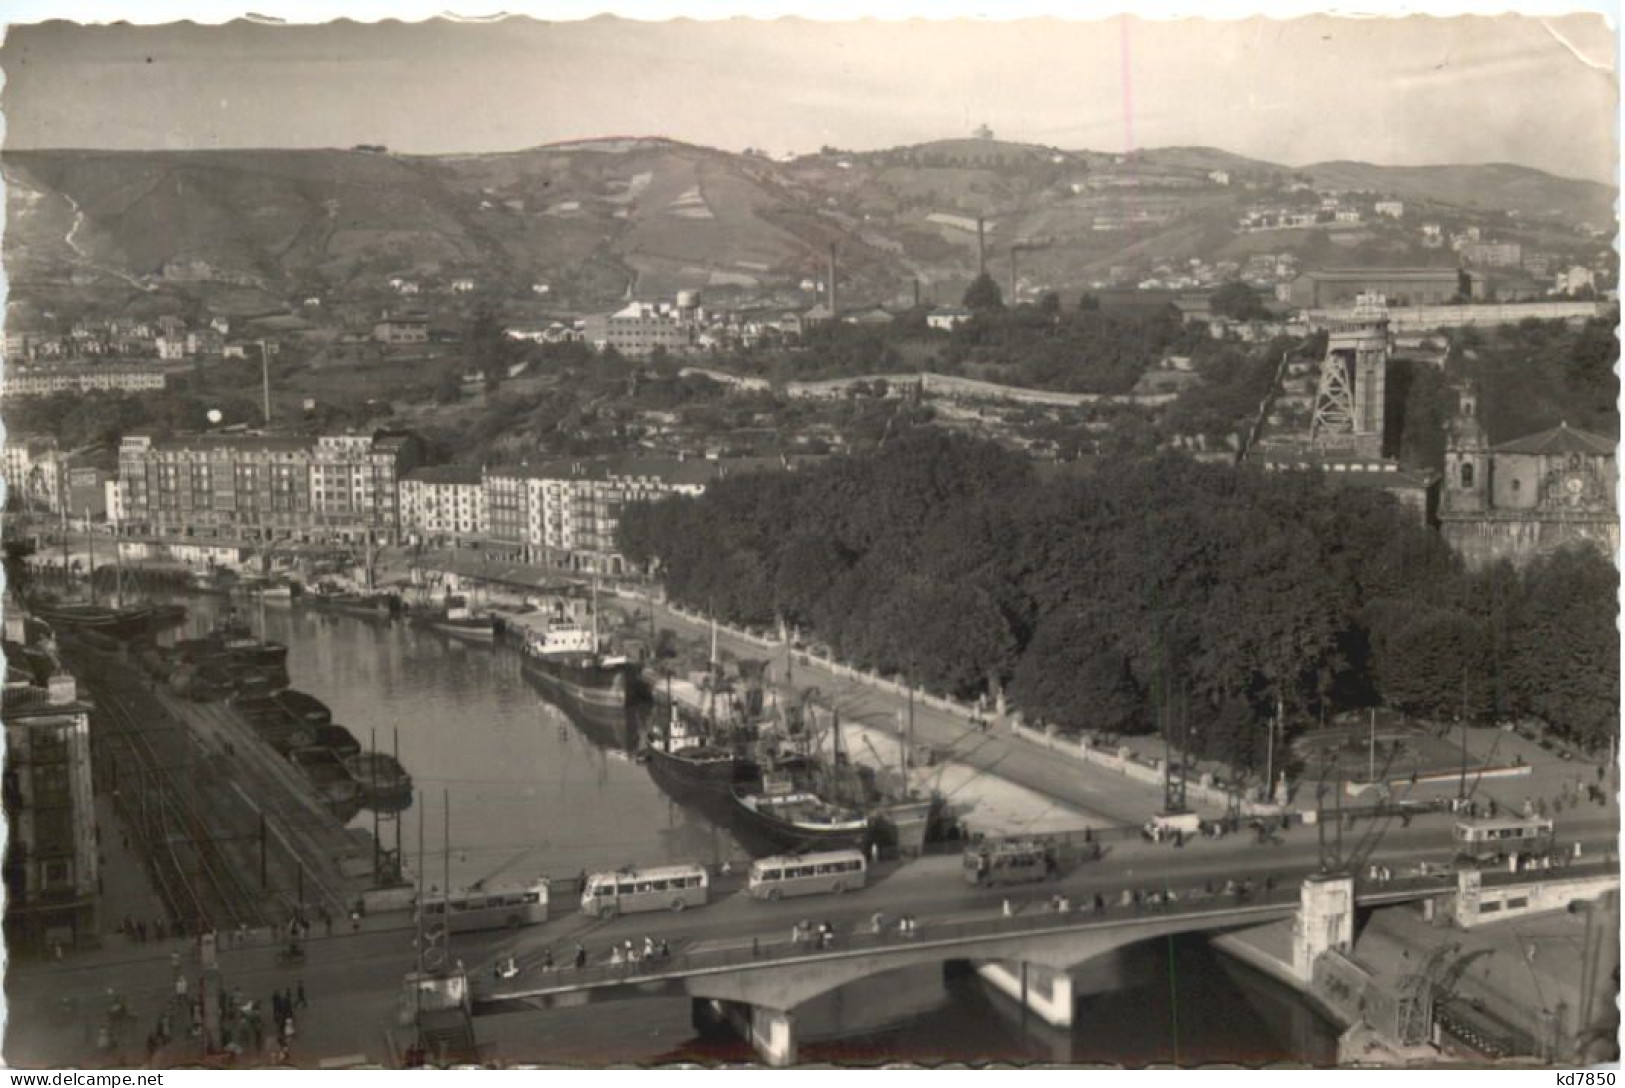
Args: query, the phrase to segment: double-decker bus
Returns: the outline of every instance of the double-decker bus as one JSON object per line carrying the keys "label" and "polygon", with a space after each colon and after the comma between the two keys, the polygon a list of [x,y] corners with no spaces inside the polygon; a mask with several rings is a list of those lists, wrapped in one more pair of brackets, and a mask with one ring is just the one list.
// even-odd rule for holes
{"label": "double-decker bus", "polygon": [[426,896],[420,906],[424,926],[430,929],[443,924],[452,933],[540,924],[548,920],[548,886],[545,880],[529,884],[509,884],[477,887],[456,891],[449,896]]}
{"label": "double-decker bus", "polygon": [[864,854],[856,849],[805,854],[800,856],[780,856],[757,859],[750,865],[747,888],[748,894],[755,898],[775,901],[781,898],[821,894],[837,894],[862,889],[866,883],[867,864]]}
{"label": "double-decker bus", "polygon": [[1463,818],[1455,824],[1453,836],[1457,858],[1476,863],[1499,862],[1511,857],[1522,858],[1539,857],[1550,853],[1554,847],[1554,823],[1550,818],[1533,817]]}
{"label": "double-decker bus", "polygon": [[668,909],[677,913],[691,906],[701,906],[707,904],[709,881],[706,869],[700,864],[685,864],[647,869],[631,869],[590,874],[582,890],[581,908],[584,913],[602,918],[623,914]]}

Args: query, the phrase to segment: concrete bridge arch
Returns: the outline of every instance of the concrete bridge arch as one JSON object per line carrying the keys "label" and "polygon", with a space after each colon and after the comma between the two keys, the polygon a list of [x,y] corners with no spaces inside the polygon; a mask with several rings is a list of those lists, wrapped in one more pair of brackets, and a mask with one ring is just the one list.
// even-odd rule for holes
{"label": "concrete bridge arch", "polygon": [[1190,932],[1216,932],[1252,926],[1295,914],[1297,903],[1285,902],[1241,907],[1227,912],[1144,916],[1087,926],[1026,932],[1007,932],[968,942],[963,937],[933,941],[928,929],[907,944],[826,954],[801,960],[743,967],[687,976],[682,986],[696,1001],[696,1020],[725,1021],[750,1040],[769,1065],[795,1064],[795,1010],[807,1002],[855,982],[905,967],[970,960],[993,985],[1032,1003],[1053,1023],[1070,1023],[1073,996],[1068,972],[1092,959],[1144,941]]}

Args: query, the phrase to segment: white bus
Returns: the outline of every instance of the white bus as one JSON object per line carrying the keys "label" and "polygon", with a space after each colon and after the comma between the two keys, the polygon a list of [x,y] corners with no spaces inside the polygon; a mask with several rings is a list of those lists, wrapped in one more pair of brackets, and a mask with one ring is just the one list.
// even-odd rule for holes
{"label": "white bus", "polygon": [[548,920],[548,886],[545,879],[532,884],[507,884],[471,888],[453,892],[449,898],[442,896],[426,896],[421,905],[424,927],[430,929],[445,923],[451,933],[539,924]]}
{"label": "white bus", "polygon": [[776,901],[780,898],[831,893],[836,894],[864,888],[866,881],[867,864],[864,854],[857,850],[842,850],[795,856],[777,856],[754,860],[750,866],[747,891],[754,898]]}
{"label": "white bus", "polygon": [[584,913],[602,918],[631,913],[667,909],[678,913],[690,906],[701,906],[707,903],[709,881],[706,869],[697,863],[648,869],[630,869],[592,874],[587,879],[582,893],[581,908]]}

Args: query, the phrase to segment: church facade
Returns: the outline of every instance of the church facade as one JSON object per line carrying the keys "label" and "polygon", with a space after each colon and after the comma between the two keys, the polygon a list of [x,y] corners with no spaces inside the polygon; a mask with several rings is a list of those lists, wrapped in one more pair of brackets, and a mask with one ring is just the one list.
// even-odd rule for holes
{"label": "church facade", "polygon": [[1536,557],[1570,545],[1596,546],[1612,560],[1619,547],[1619,520],[1615,494],[1618,481],[1615,442],[1607,437],[1569,427],[1566,423],[1542,432],[1495,445],[1488,444],[1474,392],[1464,390],[1449,439],[1439,511],[1440,530],[1448,543],[1473,567],[1483,567],[1505,559],[1520,567]]}

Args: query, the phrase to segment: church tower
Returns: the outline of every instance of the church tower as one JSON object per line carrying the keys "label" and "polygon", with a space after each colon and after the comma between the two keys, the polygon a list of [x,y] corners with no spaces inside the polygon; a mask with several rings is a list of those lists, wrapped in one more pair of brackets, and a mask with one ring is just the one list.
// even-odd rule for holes
{"label": "church tower", "polygon": [[1487,436],[1480,414],[1478,390],[1469,383],[1458,388],[1458,407],[1449,429],[1441,504],[1445,513],[1482,513],[1490,508],[1491,483],[1490,476],[1492,467]]}

